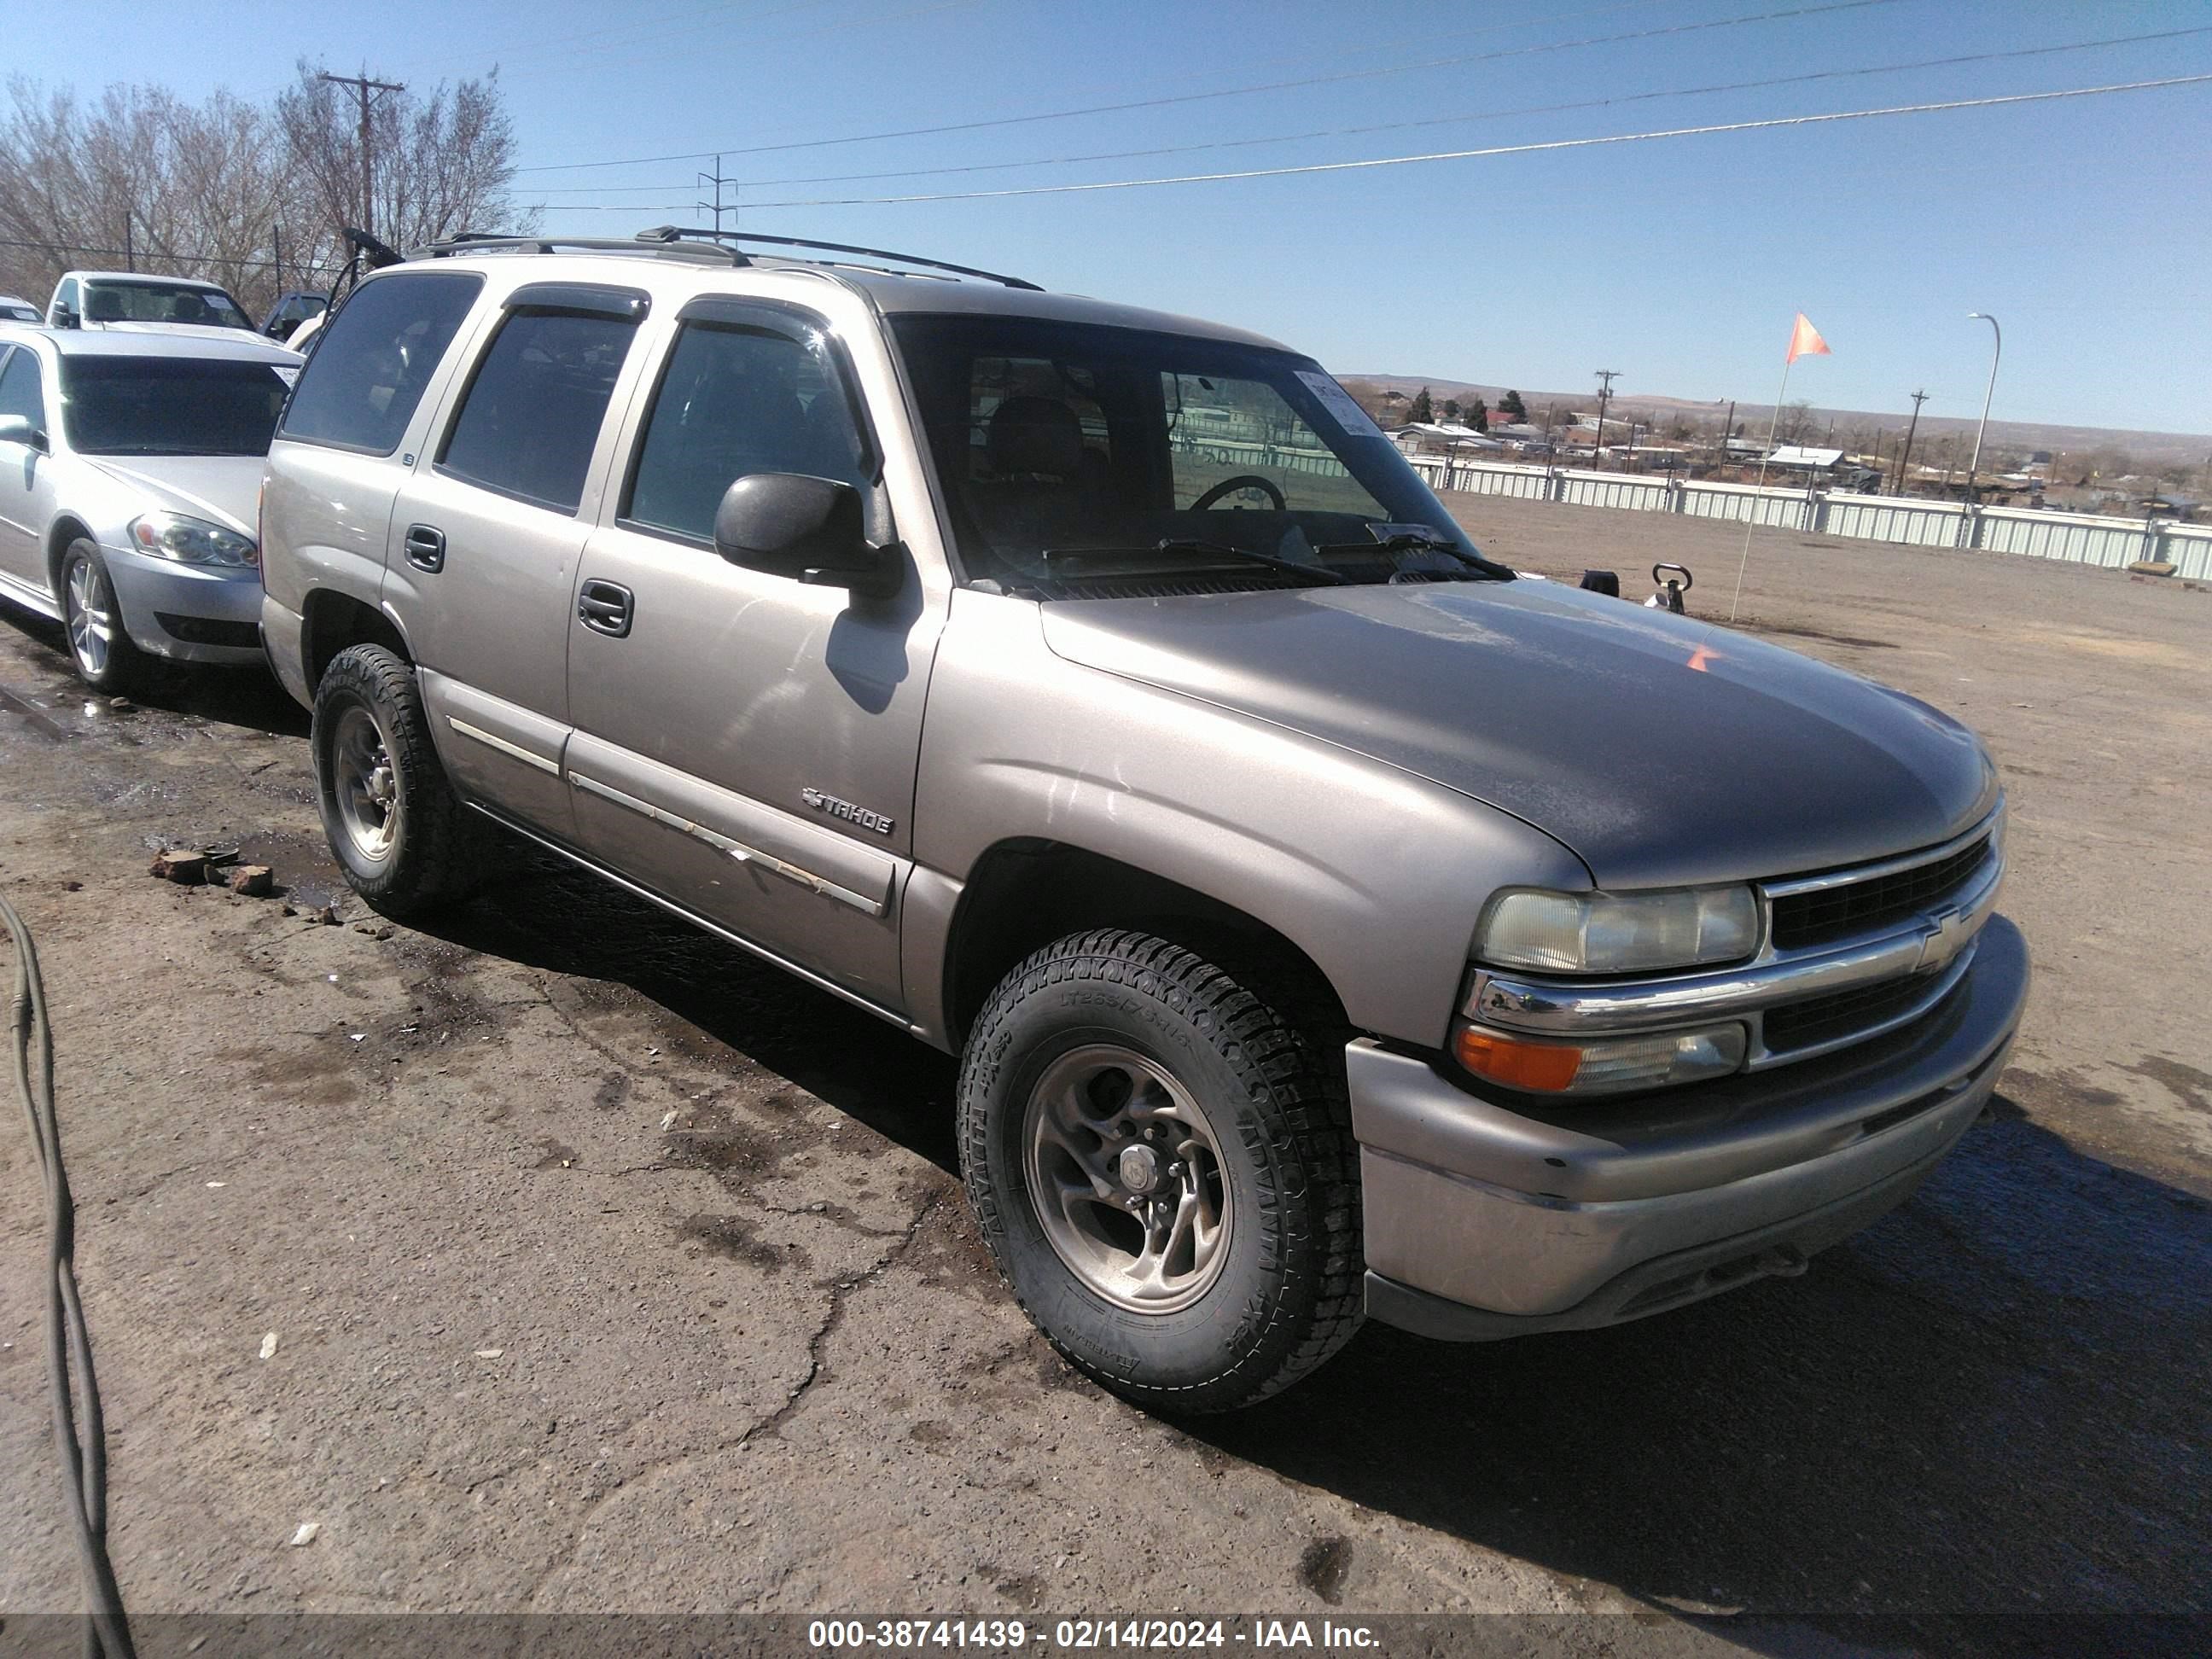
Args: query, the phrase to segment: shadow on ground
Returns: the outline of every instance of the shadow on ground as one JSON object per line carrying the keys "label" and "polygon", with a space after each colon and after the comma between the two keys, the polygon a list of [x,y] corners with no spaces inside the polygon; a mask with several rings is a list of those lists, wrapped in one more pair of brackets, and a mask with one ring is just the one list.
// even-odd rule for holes
{"label": "shadow on ground", "polygon": [[1296,1480],[1565,1572],[1606,1581],[1668,1606],[1836,1619],[1838,1635],[1871,1636],[1855,1615],[2197,1612],[2212,1606],[2212,1204],[2075,1153],[2004,1096],[1906,1207],[1817,1260],[1805,1279],[1765,1283],[1666,1316],[1609,1330],[1455,1349],[1373,1326],[1310,1383],[1242,1417],[1191,1425],[1198,1437]]}
{"label": "shadow on ground", "polygon": [[[143,716],[141,723],[158,726],[162,715],[170,715],[240,726],[284,736],[306,737],[309,728],[308,713],[293,700],[264,666],[215,667],[154,661],[150,662],[144,683],[130,694]],[[6,604],[0,604],[0,621],[34,649],[27,653],[43,672],[36,690],[62,712],[80,702],[104,702],[106,696],[85,687],[76,677],[64,632],[59,624]],[[66,730],[70,717],[59,715]]]}
{"label": "shadow on ground", "polygon": [[416,925],[452,943],[548,971],[623,986],[725,1047],[784,1078],[949,1172],[957,1173],[952,1115],[956,1063],[884,1022],[557,857],[517,841],[507,844],[513,872],[465,908]]}

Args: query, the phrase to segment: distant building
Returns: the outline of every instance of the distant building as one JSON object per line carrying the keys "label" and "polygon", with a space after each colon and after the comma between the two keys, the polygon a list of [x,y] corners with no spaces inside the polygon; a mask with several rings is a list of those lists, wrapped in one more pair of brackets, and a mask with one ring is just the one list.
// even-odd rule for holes
{"label": "distant building", "polygon": [[1401,449],[1408,453],[1464,453],[1476,451],[1498,452],[1505,447],[1497,440],[1462,424],[1444,422],[1417,422],[1401,427],[1389,434]]}

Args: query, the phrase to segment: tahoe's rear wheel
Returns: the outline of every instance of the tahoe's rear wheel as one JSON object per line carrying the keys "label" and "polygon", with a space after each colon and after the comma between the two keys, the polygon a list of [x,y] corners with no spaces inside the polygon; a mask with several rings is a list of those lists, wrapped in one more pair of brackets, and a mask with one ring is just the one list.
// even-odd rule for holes
{"label": "tahoe's rear wheel", "polygon": [[1357,1329],[1362,1309],[1357,1159],[1339,1060],[1242,980],[1188,950],[1145,933],[1104,930],[1065,938],[1025,961],[997,988],[977,1019],[963,1058],[958,1101],[963,1173],[985,1239],[1021,1305],[1064,1356],[1108,1386],[1142,1403],[1188,1412],[1230,1410],[1267,1397],[1323,1362]]}
{"label": "tahoe's rear wheel", "polygon": [[476,835],[432,747],[416,677],[407,662],[384,647],[356,646],[340,653],[324,672],[317,689],[311,741],[325,835],[349,884],[376,909],[403,917],[458,896],[469,885],[476,868]]}

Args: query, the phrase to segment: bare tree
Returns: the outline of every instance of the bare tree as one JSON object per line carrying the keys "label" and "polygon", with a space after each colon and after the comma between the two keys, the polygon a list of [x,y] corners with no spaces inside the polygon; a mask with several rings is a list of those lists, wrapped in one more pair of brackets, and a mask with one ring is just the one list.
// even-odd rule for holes
{"label": "bare tree", "polygon": [[1816,425],[1812,404],[1808,401],[1800,400],[1784,406],[1781,410],[1777,432],[1777,442],[1788,445],[1801,445],[1811,435]]}
{"label": "bare tree", "polygon": [[222,91],[193,106],[156,87],[113,87],[88,106],[67,89],[52,92],[19,78],[10,83],[9,107],[0,114],[0,285],[41,300],[63,270],[74,267],[131,268],[217,280],[251,306],[274,294],[279,244],[288,264],[304,270],[313,261],[317,230],[312,217],[301,212],[289,152],[270,112]]}
{"label": "bare tree", "polygon": [[[362,228],[403,250],[465,231],[530,232],[537,228],[538,212],[519,210],[511,198],[515,141],[494,71],[485,76],[438,86],[425,97],[404,90],[375,92],[368,106],[374,223]],[[325,223],[332,228],[357,224],[362,216],[363,165],[359,106],[349,89],[318,80],[321,66],[301,61],[299,84],[279,95],[276,110],[291,153]]]}

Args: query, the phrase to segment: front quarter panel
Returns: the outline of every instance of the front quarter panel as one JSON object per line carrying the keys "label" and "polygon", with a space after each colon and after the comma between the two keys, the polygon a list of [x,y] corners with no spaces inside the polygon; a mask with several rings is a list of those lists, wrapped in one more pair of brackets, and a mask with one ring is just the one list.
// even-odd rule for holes
{"label": "front quarter panel", "polygon": [[1474,924],[1489,894],[1504,884],[1588,888],[1591,877],[1578,858],[1540,830],[1464,796],[1341,747],[1057,657],[1045,647],[1035,602],[957,590],[933,677],[915,815],[919,863],[961,881],[994,844],[1018,836],[1066,843],[1171,879],[1243,911],[1295,942],[1325,973],[1360,1030],[1431,1048],[1443,1044],[1463,978]]}

